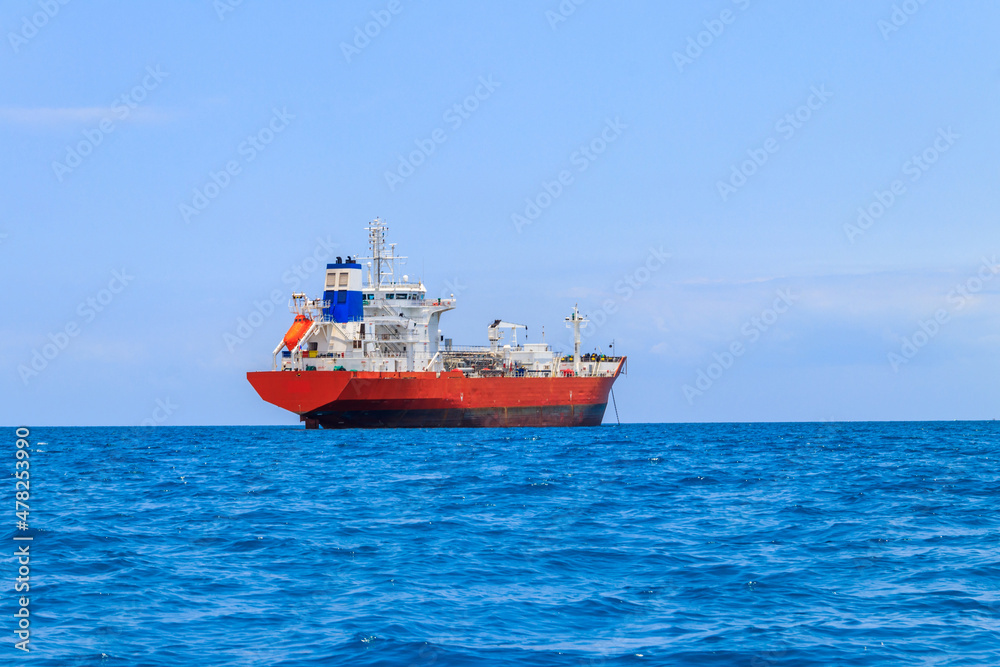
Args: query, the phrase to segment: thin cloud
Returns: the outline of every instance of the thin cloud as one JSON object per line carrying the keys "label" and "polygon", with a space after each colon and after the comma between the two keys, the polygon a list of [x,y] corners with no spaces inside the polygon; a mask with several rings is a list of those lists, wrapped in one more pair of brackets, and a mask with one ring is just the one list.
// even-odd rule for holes
{"label": "thin cloud", "polygon": [[117,122],[160,122],[175,119],[175,114],[146,107],[130,108],[123,104],[109,107],[64,107],[60,108],[46,107],[31,108],[21,107],[0,107],[0,122],[23,125],[49,126],[93,125],[107,119]]}

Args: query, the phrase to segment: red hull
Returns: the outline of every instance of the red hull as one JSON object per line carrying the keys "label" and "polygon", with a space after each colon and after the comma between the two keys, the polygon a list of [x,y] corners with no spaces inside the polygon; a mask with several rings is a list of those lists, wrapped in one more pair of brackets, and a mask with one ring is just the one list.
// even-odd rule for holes
{"label": "red hull", "polygon": [[459,371],[445,373],[425,372],[383,373],[344,371],[266,371],[247,373],[248,380],[264,400],[297,414],[309,425],[318,423],[326,428],[537,426],[587,426],[601,423],[611,388],[618,374],[606,377],[467,377]]}

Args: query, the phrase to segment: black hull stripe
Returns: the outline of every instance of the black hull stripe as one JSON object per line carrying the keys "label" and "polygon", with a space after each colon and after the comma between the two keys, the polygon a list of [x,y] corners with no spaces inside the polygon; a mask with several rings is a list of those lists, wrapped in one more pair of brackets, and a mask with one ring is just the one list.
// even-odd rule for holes
{"label": "black hull stripe", "polygon": [[316,423],[325,428],[366,428],[507,427],[582,426],[597,426],[601,424],[607,403],[580,405],[460,409],[363,410],[333,411],[319,411],[301,416],[311,426]]}

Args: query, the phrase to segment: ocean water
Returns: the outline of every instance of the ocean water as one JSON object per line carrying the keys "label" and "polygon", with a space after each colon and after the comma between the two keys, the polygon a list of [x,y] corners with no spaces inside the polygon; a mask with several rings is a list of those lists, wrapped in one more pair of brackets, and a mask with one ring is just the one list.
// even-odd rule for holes
{"label": "ocean water", "polygon": [[[32,428],[31,435],[31,653],[13,649],[16,563],[3,558],[2,665],[588,665],[749,665],[1000,665],[1000,426],[992,422],[633,425],[578,429],[311,431],[282,427]],[[14,553],[14,480],[5,485],[10,513],[5,552]],[[14,471],[14,432],[9,428],[8,469]]]}

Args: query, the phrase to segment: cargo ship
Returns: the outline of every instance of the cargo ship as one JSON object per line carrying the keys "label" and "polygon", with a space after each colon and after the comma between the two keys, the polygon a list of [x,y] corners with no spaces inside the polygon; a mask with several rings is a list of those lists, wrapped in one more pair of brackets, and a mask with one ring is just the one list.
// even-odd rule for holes
{"label": "cargo ship", "polygon": [[337,257],[334,263],[327,264],[322,298],[309,299],[304,293],[292,293],[290,308],[294,322],[273,352],[271,370],[246,373],[248,380],[262,399],[298,415],[307,428],[596,426],[602,423],[613,383],[626,368],[626,357],[595,353],[581,354],[581,329],[588,324],[575,306],[565,322],[574,332],[573,356],[558,354],[547,343],[517,343],[517,332],[527,327],[498,319],[488,325],[486,346],[457,346],[440,332],[441,314],[456,308],[456,298],[429,298],[422,280],[411,281],[407,275],[397,276],[398,265],[407,258],[395,255],[395,244],[387,243],[387,223],[377,218],[367,226],[370,253],[367,257]]}

